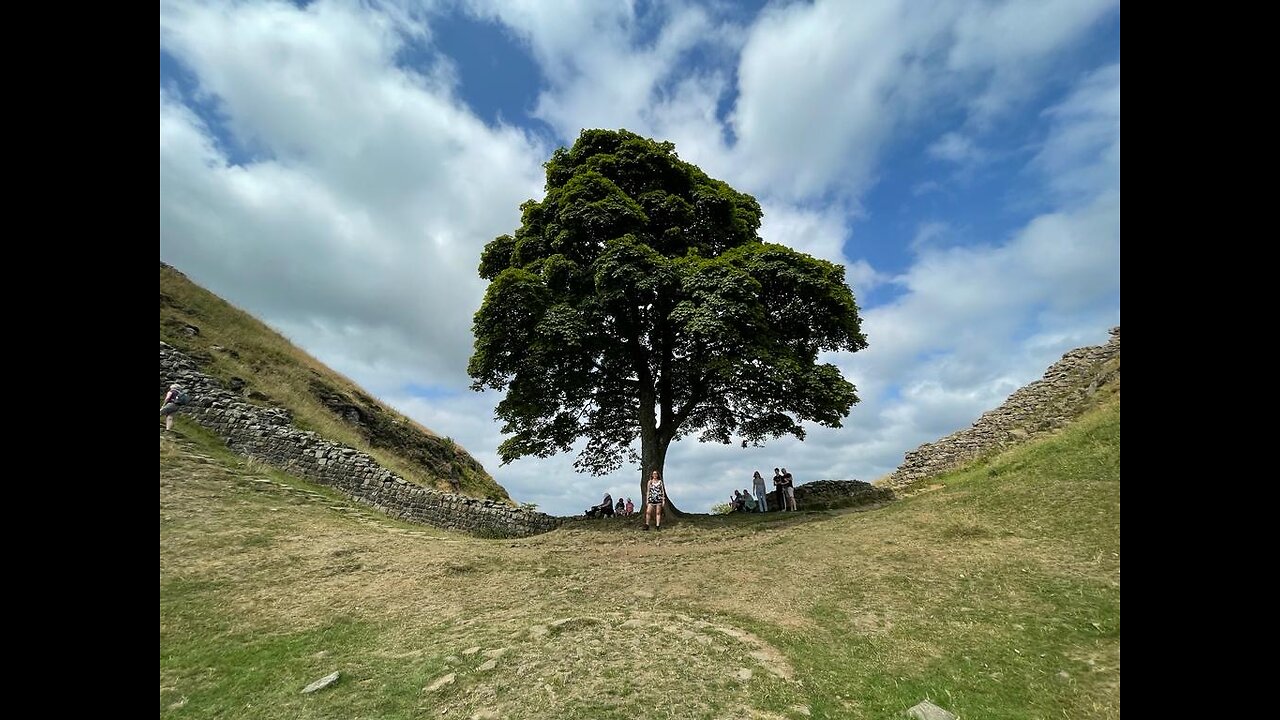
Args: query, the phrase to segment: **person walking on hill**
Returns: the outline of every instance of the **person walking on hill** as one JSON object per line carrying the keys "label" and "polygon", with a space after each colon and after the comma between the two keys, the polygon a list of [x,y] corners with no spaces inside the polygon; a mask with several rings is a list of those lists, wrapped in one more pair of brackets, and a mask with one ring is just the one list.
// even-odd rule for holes
{"label": "person walking on hill", "polygon": [[757,501],[759,512],[767,512],[767,496],[765,482],[763,477],[758,471],[754,471],[753,476],[753,492]]}
{"label": "person walking on hill", "polygon": [[644,530],[650,530],[650,519],[656,512],[656,521],[654,525],[655,530],[659,530],[661,522],[663,505],[665,501],[665,485],[657,470],[653,470],[646,487],[646,501]]}
{"label": "person walking on hill", "polygon": [[166,432],[171,431],[173,424],[173,415],[180,407],[188,402],[188,396],[185,390],[179,385],[175,383],[171,385],[163,400],[160,415],[165,417],[166,427]]}

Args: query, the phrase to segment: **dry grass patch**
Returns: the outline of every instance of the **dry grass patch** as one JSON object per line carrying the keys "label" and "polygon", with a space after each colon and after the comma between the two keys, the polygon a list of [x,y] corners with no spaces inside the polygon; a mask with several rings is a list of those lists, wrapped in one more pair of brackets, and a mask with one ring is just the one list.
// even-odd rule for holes
{"label": "dry grass patch", "polygon": [[[269,470],[248,467],[191,434],[161,444],[161,717],[319,718],[323,717],[566,718],[889,717],[929,696],[965,717],[1119,717],[1118,455],[1065,435],[1056,449],[1023,452],[943,479],[939,490],[870,512],[804,512],[779,520],[688,518],[658,533],[603,522],[521,540],[481,540],[398,523]],[[339,668],[344,679],[313,697],[297,695],[302,685]],[[1063,468],[1057,476],[1028,471],[1055,463]],[[1106,436],[1102,426],[1080,430],[1086,440]]]}

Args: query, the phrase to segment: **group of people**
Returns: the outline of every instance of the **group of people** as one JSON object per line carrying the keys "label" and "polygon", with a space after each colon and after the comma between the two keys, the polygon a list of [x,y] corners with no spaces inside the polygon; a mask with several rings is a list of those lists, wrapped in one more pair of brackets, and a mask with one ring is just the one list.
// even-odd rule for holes
{"label": "group of people", "polygon": [[584,514],[588,517],[596,517],[613,516],[626,517],[634,514],[634,504],[630,498],[619,498],[615,503],[612,498],[610,493],[605,493],[602,502],[589,508]]}
{"label": "group of people", "polygon": [[[765,480],[759,471],[755,471],[752,478],[753,482],[752,492],[735,490],[731,503],[734,511],[749,511],[768,512],[767,492]],[[796,511],[796,506],[794,495],[794,482],[792,474],[785,468],[774,468],[773,484],[783,511]]]}
{"label": "group of people", "polygon": [[[665,501],[665,485],[658,471],[654,469],[645,487],[645,502],[643,530],[649,530],[652,522],[655,530],[660,528],[662,516],[662,508]],[[605,493],[602,502],[587,509],[585,513],[586,517],[627,517],[635,514],[634,504],[629,497],[624,501],[621,497],[615,503],[610,493]]]}
{"label": "group of people", "polygon": [[745,490],[734,490],[733,496],[730,500],[730,506],[734,512],[754,512],[758,511],[760,507],[760,503],[751,493]]}

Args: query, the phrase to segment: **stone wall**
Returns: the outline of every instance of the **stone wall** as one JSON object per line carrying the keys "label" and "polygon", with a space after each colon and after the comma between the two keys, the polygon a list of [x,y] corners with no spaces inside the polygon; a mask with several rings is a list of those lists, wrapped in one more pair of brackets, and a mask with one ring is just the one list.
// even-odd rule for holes
{"label": "stone wall", "polygon": [[217,380],[198,371],[195,361],[168,344],[160,342],[160,392],[163,396],[170,384],[177,382],[187,390],[192,401],[178,412],[219,435],[234,452],[256,458],[272,466],[321,485],[329,486],[346,496],[400,520],[485,536],[514,537],[544,533],[557,527],[565,520],[509,506],[503,503],[467,497],[418,486],[379,466],[373,458],[358,450],[325,439],[315,433],[294,428],[290,414],[285,409],[257,406],[246,402],[240,395],[223,388]]}
{"label": "stone wall", "polygon": [[1002,448],[1023,443],[1031,438],[1053,431],[1079,416],[1098,389],[1106,385],[1119,385],[1120,327],[1109,330],[1111,337],[1107,344],[1071,350],[1048,369],[1042,378],[1016,391],[999,407],[984,414],[970,427],[906,453],[904,463],[881,484],[892,489],[900,488],[951,469]]}
{"label": "stone wall", "polygon": [[[832,480],[820,480],[808,483],[797,484],[794,488],[797,510],[842,508],[892,501],[895,496],[891,490],[874,486],[869,483],[855,480],[842,481]],[[766,497],[768,506],[771,512],[783,508],[777,490],[768,492]],[[772,478],[766,478],[766,483],[771,484]]]}

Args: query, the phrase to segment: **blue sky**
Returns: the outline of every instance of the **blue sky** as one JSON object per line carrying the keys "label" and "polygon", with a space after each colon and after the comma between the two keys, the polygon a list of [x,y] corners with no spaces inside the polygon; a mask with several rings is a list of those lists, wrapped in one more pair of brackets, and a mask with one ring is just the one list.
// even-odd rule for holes
{"label": "blue sky", "polygon": [[683,440],[668,455],[667,477],[681,506],[703,511],[749,482],[752,470],[787,465],[801,482],[825,478],[871,480],[893,470],[907,450],[967,425],[1074,346],[1102,343],[1119,318],[1119,5],[1101,0],[726,3],[457,1],[409,3],[162,2],[160,17],[160,256],[196,281],[259,317],[396,408],[466,446],[516,498],[558,513],[576,512],[606,491],[634,496],[638,473],[630,468],[605,478],[573,474],[571,456],[499,465],[494,451],[502,436],[491,417],[497,396],[470,392],[464,368],[471,349],[470,322],[485,289],[475,270],[484,243],[517,227],[519,203],[542,195],[542,162],[586,127],[621,128],[674,142],[681,156],[760,200],[766,213],[761,236],[843,264],[864,316],[870,347],[856,355],[830,357],[858,387],[862,399],[841,429],[810,428],[810,438],[744,450]]}

